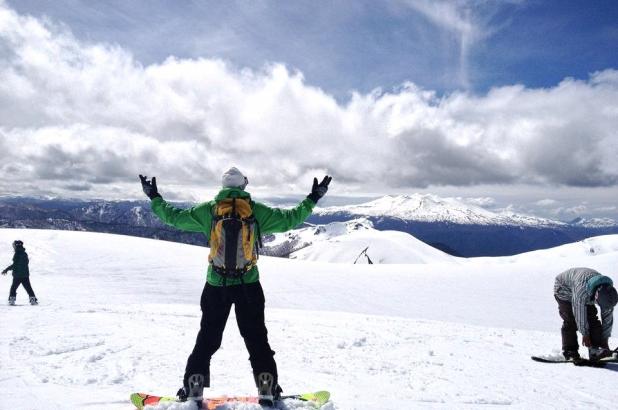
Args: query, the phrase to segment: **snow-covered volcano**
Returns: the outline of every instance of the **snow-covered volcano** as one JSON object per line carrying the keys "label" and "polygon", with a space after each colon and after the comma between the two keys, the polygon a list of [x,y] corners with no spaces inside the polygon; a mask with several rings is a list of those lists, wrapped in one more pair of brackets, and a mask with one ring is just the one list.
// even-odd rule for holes
{"label": "snow-covered volcano", "polygon": [[[535,363],[528,358],[532,354],[552,354],[560,350],[560,322],[552,292],[554,276],[570,266],[589,266],[618,279],[618,235],[598,237],[548,250],[502,258],[454,258],[453,263],[351,265],[261,257],[259,263],[267,306],[266,315],[270,343],[276,353],[282,386],[286,393],[323,389],[331,390],[333,400],[320,410],[482,409],[507,406],[520,409],[614,409],[618,394],[615,388],[618,365],[600,369]],[[4,410],[43,409],[130,410],[128,396],[135,390],[173,395],[178,388],[187,356],[192,349],[200,319],[199,300],[203,285],[208,250],[202,247],[117,235],[45,230],[0,229],[0,263],[10,264],[12,240],[22,239],[30,256],[31,280],[41,304],[31,308],[23,290],[19,288],[16,307],[0,305],[0,408]],[[255,391],[244,345],[231,316],[220,349],[212,359],[212,387],[206,395],[249,394]],[[262,410],[256,405],[229,405],[221,410]],[[294,403],[281,410],[309,409],[306,404]],[[10,278],[1,276],[0,285],[8,292]],[[189,403],[173,407],[190,410]],[[609,343],[614,348],[618,342],[614,336]],[[336,250],[337,241],[328,245]]]}
{"label": "snow-covered volcano", "polygon": [[445,222],[459,224],[486,225],[545,226],[561,226],[566,224],[558,221],[512,213],[495,213],[480,207],[462,202],[452,198],[443,198],[430,194],[414,194],[412,195],[388,195],[369,202],[357,205],[328,207],[317,209],[315,214],[324,215],[330,215],[340,213],[346,213],[350,215],[397,218],[410,221],[433,222]]}
{"label": "snow-covered volcano", "polygon": [[468,257],[513,255],[538,249],[545,249],[584,239],[590,237],[618,233],[618,224],[610,220],[594,221],[578,221],[581,223],[568,223],[505,211],[499,213],[490,211],[470,203],[451,198],[443,198],[428,194],[386,196],[358,205],[317,208],[307,221],[317,224],[346,221],[358,218],[365,218],[371,221],[375,229],[382,231],[399,231],[408,233],[420,240],[452,255]]}

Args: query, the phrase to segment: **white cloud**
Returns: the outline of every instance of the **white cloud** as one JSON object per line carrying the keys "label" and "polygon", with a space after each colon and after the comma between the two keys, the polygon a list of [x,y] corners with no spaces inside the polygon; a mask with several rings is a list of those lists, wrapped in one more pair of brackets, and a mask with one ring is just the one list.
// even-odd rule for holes
{"label": "white cloud", "polygon": [[536,205],[540,207],[553,207],[557,205],[558,203],[559,202],[553,199],[543,199],[535,202],[535,206]]}
{"label": "white cloud", "polygon": [[469,0],[399,0],[413,10],[419,13],[434,25],[450,35],[456,43],[458,48],[459,82],[460,86],[467,90],[470,86],[469,61],[473,49],[500,29],[491,23],[493,16],[500,8],[509,3],[515,4],[520,2],[516,0],[510,1],[493,2]]}
{"label": "white cloud", "polygon": [[618,181],[618,134],[618,71],[608,70],[593,74],[587,82],[568,79],[549,89],[528,89],[522,86],[499,87],[480,97],[459,91],[441,98],[410,83],[391,93],[356,94],[344,105],[321,90],[306,84],[301,73],[291,71],[281,64],[271,64],[260,71],[239,69],[217,59],[172,59],[142,67],[125,49],[105,44],[90,44],[79,40],[62,27],[18,14],[0,3],[0,171],[1,189],[6,192],[36,193],[41,179],[53,193],[65,190],[96,195],[123,191],[124,184],[134,184],[137,172],[153,174],[177,189],[183,185],[215,187],[223,170],[234,163],[250,176],[251,186],[273,191],[308,191],[312,176],[330,172],[341,190],[385,191],[434,185],[460,185],[528,183],[579,186],[615,186]]}
{"label": "white cloud", "polygon": [[585,204],[581,204],[579,205],[567,208],[561,209],[559,213],[565,214],[568,215],[578,216],[580,215],[588,212],[588,208]]}
{"label": "white cloud", "polygon": [[496,200],[491,197],[464,197],[466,198],[458,197],[453,198],[458,201],[477,206],[485,208],[490,208],[496,205]]}

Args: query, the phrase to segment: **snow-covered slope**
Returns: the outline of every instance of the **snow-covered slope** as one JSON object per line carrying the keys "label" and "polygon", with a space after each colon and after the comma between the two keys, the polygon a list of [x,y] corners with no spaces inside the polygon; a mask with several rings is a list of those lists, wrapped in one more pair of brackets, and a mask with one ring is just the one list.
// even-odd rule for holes
{"label": "snow-covered slope", "polygon": [[[618,236],[605,236],[554,249],[506,258],[462,259],[457,263],[347,265],[261,257],[260,262],[261,279],[267,299],[267,323],[270,343],[276,352],[281,382],[286,393],[310,389],[330,389],[333,401],[322,410],[347,409],[377,410],[429,408],[453,409],[507,406],[520,409],[613,409],[618,399],[615,377],[617,366],[598,369],[539,364],[528,359],[531,354],[556,352],[560,346],[560,321],[552,294],[553,277],[571,266],[589,266],[618,279]],[[204,280],[207,249],[167,242],[112,235],[62,231],[0,230],[0,262],[9,265],[12,254],[10,243],[15,239],[23,239],[31,259],[32,283],[42,305],[29,307],[23,288],[18,291],[18,307],[0,306],[0,409],[129,409],[128,394],[136,390],[172,394],[178,389],[187,356],[193,346],[200,319],[199,300]],[[222,349],[213,357],[211,395],[254,392],[245,348],[232,316],[225,332]],[[10,278],[0,277],[0,285],[8,292]],[[259,406],[236,406],[227,409],[259,410]],[[309,408],[300,403],[289,403],[287,409]]]}
{"label": "snow-covered slope", "polygon": [[322,261],[338,263],[397,263],[401,264],[450,262],[457,259],[416,239],[407,233],[395,231],[379,231],[373,230],[359,231],[317,242],[312,245],[299,250],[291,254],[290,258],[312,261]]}
{"label": "snow-covered slope", "polygon": [[510,213],[498,214],[470,204],[465,204],[453,198],[443,198],[430,194],[414,194],[412,195],[388,195],[366,203],[352,206],[337,206],[316,209],[315,213],[321,215],[330,215],[338,213],[347,213],[351,215],[379,217],[384,216],[412,221],[431,222],[446,222],[460,224],[491,225],[540,226],[562,226],[567,224],[557,221],[525,215]]}
{"label": "snow-covered slope", "polygon": [[379,231],[373,228],[372,222],[364,218],[359,218],[344,222],[335,222],[323,225],[317,225],[295,230],[285,233],[273,235],[274,239],[266,244],[268,250],[278,256],[288,256],[293,259],[339,263],[373,263],[415,263],[452,262],[457,259],[432,247],[406,233],[397,231]]}
{"label": "snow-covered slope", "polygon": [[573,226],[583,227],[590,228],[598,228],[615,227],[618,223],[614,219],[608,218],[588,218],[588,219],[579,217],[569,222]]}
{"label": "snow-covered slope", "polygon": [[[488,262],[495,263],[534,263],[535,261],[546,260],[550,261],[575,259],[584,261],[589,257],[613,255],[618,253],[618,235],[604,235],[585,239],[580,241],[548,249],[528,252],[517,255],[495,258],[472,258],[468,260],[472,263],[484,263]],[[611,276],[612,272],[616,277],[618,281],[618,269],[614,267],[609,270],[607,274]]]}

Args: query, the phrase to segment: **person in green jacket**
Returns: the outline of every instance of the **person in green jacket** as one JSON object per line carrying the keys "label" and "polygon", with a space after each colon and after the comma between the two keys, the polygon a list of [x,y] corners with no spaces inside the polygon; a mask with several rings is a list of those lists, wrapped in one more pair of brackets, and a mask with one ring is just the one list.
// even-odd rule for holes
{"label": "person in green jacket", "polygon": [[289,231],[305,221],[320,198],[326,194],[332,177],[326,175],[320,183],[314,178],[311,193],[295,207],[291,209],[274,208],[252,200],[250,195],[245,189],[249,181],[237,168],[232,167],[222,175],[222,188],[214,199],[188,209],[177,208],[167,203],[158,192],[155,176],[150,181],[144,176],[140,175],[143,191],[150,198],[152,211],[165,223],[181,230],[204,233],[211,246],[207,278],[200,301],[202,318],[194,349],[188,358],[182,386],[178,393],[180,400],[201,400],[204,387],[210,387],[210,361],[212,356],[220,347],[223,333],[232,305],[234,305],[237,323],[247,348],[261,404],[270,405],[279,397],[282,390],[278,383],[278,373],[273,351],[268,342],[264,313],[265,300],[255,259],[230,274],[216,265],[217,255],[213,250],[215,238],[211,238],[211,232],[216,232],[213,228],[222,217],[215,216],[221,204],[230,200],[234,204],[249,203],[257,231],[241,231],[254,242],[259,241],[260,235]]}
{"label": "person in green jacket", "polygon": [[15,305],[17,288],[21,285],[25,288],[29,296],[31,305],[37,305],[38,301],[32,288],[29,278],[29,259],[21,240],[17,240],[13,242],[14,253],[13,263],[2,271],[2,275],[6,275],[8,271],[12,270],[13,280],[12,284],[10,288],[9,301],[9,305]]}

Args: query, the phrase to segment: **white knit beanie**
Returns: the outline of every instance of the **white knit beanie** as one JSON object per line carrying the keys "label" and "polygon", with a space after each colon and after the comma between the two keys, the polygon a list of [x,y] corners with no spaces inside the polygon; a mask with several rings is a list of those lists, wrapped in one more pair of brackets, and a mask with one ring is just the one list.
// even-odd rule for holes
{"label": "white knit beanie", "polygon": [[248,183],[248,179],[235,167],[232,167],[224,173],[222,177],[222,187],[226,188],[227,187],[236,187],[244,190]]}

